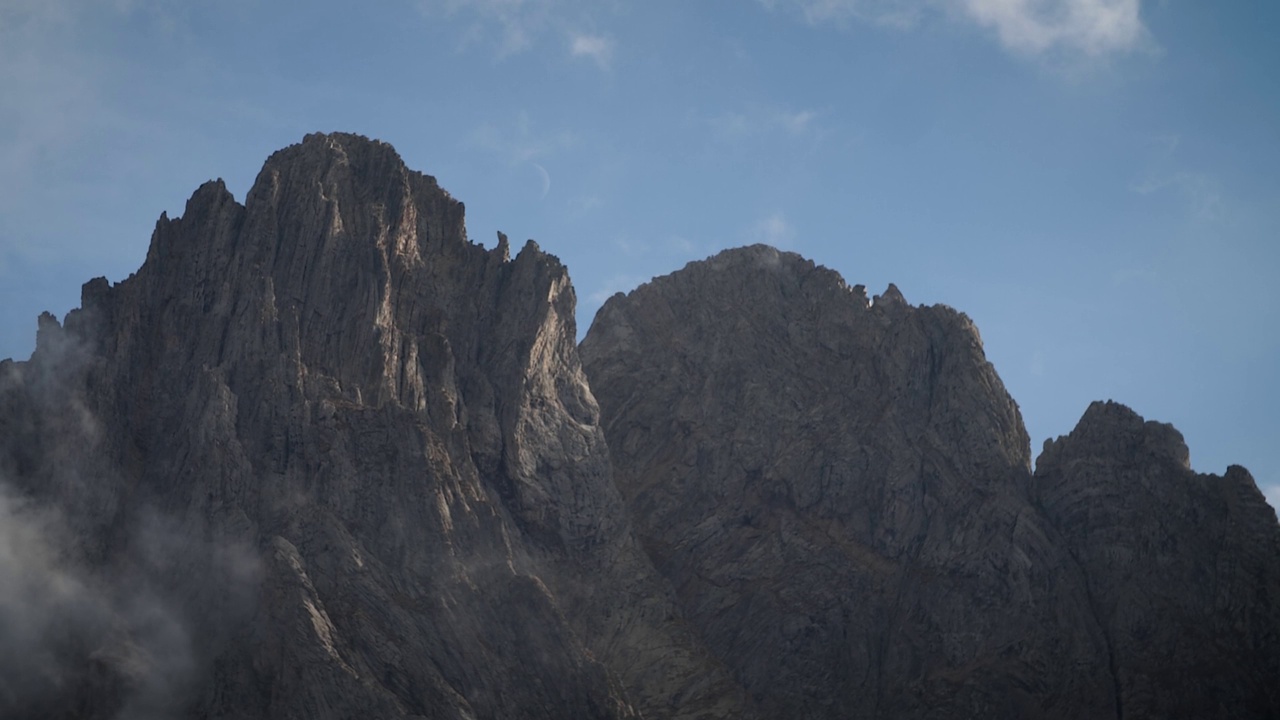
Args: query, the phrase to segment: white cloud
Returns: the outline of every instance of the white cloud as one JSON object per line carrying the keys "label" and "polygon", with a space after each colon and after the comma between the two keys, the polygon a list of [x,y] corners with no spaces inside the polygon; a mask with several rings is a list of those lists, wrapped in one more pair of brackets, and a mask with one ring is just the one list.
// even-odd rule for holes
{"label": "white cloud", "polygon": [[794,227],[789,223],[782,212],[775,212],[757,221],[752,227],[749,234],[754,241],[785,249],[793,246],[796,234]]}
{"label": "white cloud", "polygon": [[582,34],[572,34],[570,40],[570,52],[573,57],[592,59],[602,70],[610,69],[614,48],[613,40],[605,36]]}
{"label": "white cloud", "polygon": [[1034,55],[1063,51],[1093,57],[1135,50],[1147,40],[1147,31],[1141,20],[1141,0],[760,0],[761,4],[772,10],[780,7],[797,13],[807,22],[813,24],[842,24],[855,21],[906,28],[913,27],[930,15],[948,15],[994,31],[1003,46],[1019,54]]}
{"label": "white cloud", "polygon": [[1096,56],[1135,49],[1145,37],[1145,29],[1140,18],[1140,0],[965,0],[964,9],[972,19],[981,25],[994,29],[1005,46],[1015,51],[1037,54],[1058,49],[1077,51],[1090,56]]}

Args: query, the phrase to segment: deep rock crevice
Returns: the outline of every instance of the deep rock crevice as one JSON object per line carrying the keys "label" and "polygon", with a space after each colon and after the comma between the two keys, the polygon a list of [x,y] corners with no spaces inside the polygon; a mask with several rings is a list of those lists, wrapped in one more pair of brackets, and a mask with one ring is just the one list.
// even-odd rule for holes
{"label": "deep rock crevice", "polygon": [[42,315],[32,359],[0,364],[0,716],[53,718],[170,717],[213,718],[963,718],[1280,717],[1280,526],[1246,470],[1232,466],[1223,477],[1193,473],[1179,433],[1115,403],[1094,403],[1071,434],[1047,443],[1032,473],[1029,437],[970,320],[947,306],[913,307],[893,284],[873,299],[829,269],[765,245],[729,250],[609,299],[578,346],[573,288],[564,265],[530,241],[513,256],[505,235],[490,250],[467,240],[463,206],[383,143],[348,134],[315,135],[270,156],[242,205],[216,180],[198,188],[180,217],[158,219],[144,266],[122,283],[91,280],[65,321]]}

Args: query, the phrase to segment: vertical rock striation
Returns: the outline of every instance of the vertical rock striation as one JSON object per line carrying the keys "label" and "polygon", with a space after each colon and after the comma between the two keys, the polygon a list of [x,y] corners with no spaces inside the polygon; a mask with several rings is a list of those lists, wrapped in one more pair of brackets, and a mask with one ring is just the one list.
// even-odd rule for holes
{"label": "vertical rock striation", "polygon": [[[408,170],[390,146],[351,135],[315,135],[270,157],[242,206],[216,181],[199,188],[181,218],[160,217],[143,268],[118,286],[92,280],[63,326],[45,317],[33,359],[0,367],[0,470],[23,499],[15,517],[54,507],[64,531],[38,530],[58,547],[59,571],[84,582],[87,594],[121,596],[100,606],[102,616],[52,654],[46,683],[0,696],[0,716],[113,717],[115,707],[167,717],[310,718],[376,717],[519,718],[723,717],[745,714],[742,692],[682,626],[669,593],[632,537],[611,476],[597,409],[577,359],[573,291],[563,265],[530,242],[512,259],[504,237],[493,251],[466,241],[463,208],[429,177]],[[154,606],[172,638],[162,653],[142,605]],[[62,691],[87,687],[83,698]]]}
{"label": "vertical rock striation", "polygon": [[1280,716],[1280,526],[1246,471],[1232,466],[1222,478],[1192,473],[1180,434],[1114,403],[1093,404],[1072,434],[1047,444],[1032,475],[1027,434],[968,317],[945,307],[911,307],[893,285],[872,300],[831,271],[764,245],[732,250],[608,300],[577,348],[573,294],[565,267],[530,241],[514,257],[504,236],[491,251],[466,240],[462,206],[383,143],[337,133],[310,136],[270,157],[242,206],[216,181],[200,187],[180,218],[160,217],[144,266],[119,285],[93,279],[64,323],[45,314],[30,361],[0,361],[0,718],[504,718],[1260,718]]}

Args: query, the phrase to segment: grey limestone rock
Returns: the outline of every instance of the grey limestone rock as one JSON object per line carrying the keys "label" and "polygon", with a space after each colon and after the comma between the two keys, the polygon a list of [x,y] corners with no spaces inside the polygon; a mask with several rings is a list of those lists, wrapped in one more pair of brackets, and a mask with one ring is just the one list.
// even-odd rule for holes
{"label": "grey limestone rock", "polygon": [[1123,717],[1198,718],[1280,717],[1280,526],[1248,471],[1231,465],[1222,477],[1192,472],[1182,434],[1169,425],[1146,420],[1118,402],[1093,403],[1070,434],[1047,443],[1036,465],[1036,501],[1065,538],[1067,548],[1086,570],[1090,603],[1108,639],[1117,713]]}
{"label": "grey limestone rock", "polygon": [[601,309],[580,347],[615,464],[615,477],[641,540],[660,572],[673,584],[687,618],[767,713],[778,718],[1026,718],[1276,717],[1279,530],[1252,481],[1238,468],[1222,480],[1194,475],[1177,431],[1098,404],[1070,437],[1050,445],[1032,478],[1028,439],[1016,406],[984,356],[978,332],[967,317],[947,307],[912,307],[894,285],[871,301],[833,272],[793,254],[755,245],[722,253],[611,299]]}
{"label": "grey limestone rock", "polygon": [[1027,434],[968,317],[945,306],[913,307],[893,284],[876,297],[803,258],[762,245],[731,250],[608,300],[577,347],[573,289],[564,266],[531,241],[515,252],[504,235],[491,250],[466,239],[463,206],[383,143],[339,133],[312,136],[271,156],[242,205],[216,180],[197,189],[180,218],[160,217],[143,267],[121,283],[91,280],[65,321],[42,315],[31,360],[0,362],[0,718],[424,718],[456,720],[522,718],[1096,718],[1280,716],[1280,526],[1246,471],[1232,466],[1222,478],[1192,473],[1180,434],[1116,404],[1094,404],[1071,434],[1047,444],[1033,475]]}
{"label": "grey limestone rock", "polygon": [[768,713],[788,718],[965,717],[1108,717],[1110,703],[1105,638],[1089,611],[1082,572],[1031,500],[1028,443],[1016,406],[983,354],[979,335],[968,318],[946,307],[911,307],[894,286],[870,302],[835,273],[787,252],[756,246],[721,253],[606,302],[580,347],[601,410],[619,484],[644,547],[675,588],[690,621]]}
{"label": "grey limestone rock", "polygon": [[[315,135],[270,157],[242,206],[218,180],[194,193],[181,218],[160,217],[142,269],[116,286],[94,279],[64,325],[45,316],[32,360],[0,367],[0,470],[15,495],[14,527],[39,511],[57,515],[64,531],[31,530],[58,546],[53,569],[85,585],[83,601],[98,615],[52,650],[40,637],[26,640],[50,662],[10,689],[0,683],[0,717],[113,717],[116,711],[158,717],[247,718],[519,718],[734,717],[746,714],[744,694],[682,624],[671,593],[634,540],[615,488],[594,401],[578,362],[572,286],[562,265],[531,241],[512,259],[505,237],[492,251],[466,240],[462,206],[427,176],[408,170],[390,146],[353,135]],[[15,610],[0,632],[26,622]]]}

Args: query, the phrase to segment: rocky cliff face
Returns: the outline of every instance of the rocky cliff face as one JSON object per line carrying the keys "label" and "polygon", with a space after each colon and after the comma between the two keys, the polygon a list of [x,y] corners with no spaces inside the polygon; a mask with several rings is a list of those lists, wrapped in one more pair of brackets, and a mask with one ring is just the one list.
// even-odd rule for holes
{"label": "rocky cliff face", "polygon": [[1144,419],[1121,404],[1094,402],[1071,434],[1047,444],[1037,463],[1035,487],[1038,505],[1063,535],[1068,550],[1087,571],[1089,602],[1107,637],[1117,713],[1124,717],[1181,718],[1280,717],[1280,537],[1275,516],[1247,471],[1234,465],[1222,477],[1191,472],[1186,445],[1174,427]]}
{"label": "rocky cliff face", "polygon": [[[562,265],[531,242],[512,260],[505,238],[489,251],[465,239],[462,208],[429,177],[407,170],[390,146],[349,135],[314,136],[269,158],[243,206],[217,181],[199,188],[180,219],[160,218],[143,268],[117,286],[93,280],[63,327],[46,316],[32,361],[0,368],[0,470],[17,489],[10,516],[49,547],[49,568],[3,566],[16,580],[59,573],[80,586],[67,608],[40,608],[35,600],[50,587],[29,586],[0,631],[13,636],[38,613],[44,634],[21,639],[42,655],[39,668],[10,652],[4,661],[29,675],[2,687],[0,714],[6,717],[348,717],[527,718],[743,715],[742,693],[680,623],[668,591],[634,541],[613,484],[596,407],[576,358],[573,290]],[[43,642],[84,604],[96,613],[60,643]],[[26,521],[53,508],[61,531]]]}
{"label": "rocky cliff face", "polygon": [[761,246],[729,251],[608,301],[577,348],[573,291],[563,265],[530,242],[513,257],[503,236],[491,251],[466,240],[462,205],[380,143],[350,135],[315,135],[270,157],[242,206],[216,181],[199,188],[180,218],[160,218],[143,268],[119,285],[94,279],[64,323],[44,315],[31,360],[0,363],[0,718],[877,718],[1280,717],[1280,527],[1246,472],[1235,467],[1223,478],[1192,474],[1178,433],[1112,404],[1093,406],[1073,433],[1047,446],[1032,476],[1027,435],[968,318],[946,307],[911,307],[894,286],[875,298],[800,257]]}
{"label": "rocky cliff face", "polygon": [[721,254],[606,302],[581,347],[601,409],[619,484],[647,551],[676,589],[688,617],[766,710],[781,718],[1105,716],[1109,706],[1105,638],[1088,610],[1083,578],[1054,531],[1034,509],[1028,485],[1028,441],[1015,405],[984,358],[976,329],[967,318],[947,308],[911,308],[893,286],[869,303],[861,287],[850,288],[834,273],[788,253],[758,245]]}
{"label": "rocky cliff face", "polygon": [[[830,271],[787,253],[760,246],[724,252],[606,302],[581,346],[614,461],[615,476],[649,556],[675,589],[687,618],[767,712],[781,718],[896,717],[1157,717],[1195,697],[1200,717],[1276,712],[1280,706],[1262,690],[1276,677],[1275,583],[1280,575],[1276,522],[1250,480],[1196,478],[1157,451],[1163,431],[1122,439],[1088,415],[1063,448],[1050,450],[1035,481],[1030,477],[1027,437],[1015,405],[983,355],[977,331],[966,317],[946,307],[911,307],[893,286],[872,301]],[[1168,599],[1205,566],[1226,565],[1223,585],[1170,605]],[[1215,642],[1214,678],[1195,678],[1190,650]],[[1127,474],[1151,478],[1144,490],[1111,507],[1110,498],[1129,493]],[[1165,529],[1156,541],[1130,531],[1140,521]],[[1158,659],[1175,648],[1185,651],[1176,671]],[[1169,492],[1158,485],[1171,472],[1180,488]],[[1196,623],[1192,609],[1215,615],[1213,623]],[[1164,541],[1145,555],[1122,550]],[[1218,499],[1210,507],[1183,484]],[[1109,458],[1080,464],[1072,453]],[[1098,533],[1124,536],[1118,546]],[[1212,514],[1212,527],[1191,527]],[[1167,545],[1187,531],[1185,546]]]}

